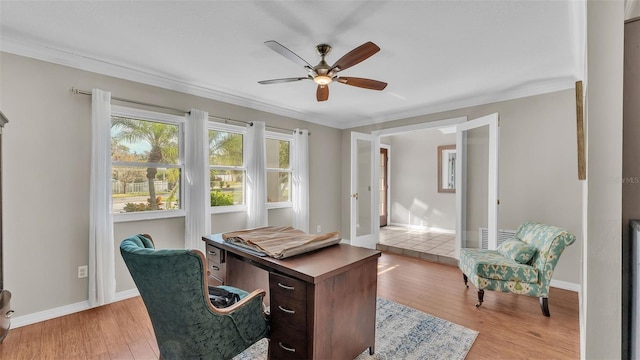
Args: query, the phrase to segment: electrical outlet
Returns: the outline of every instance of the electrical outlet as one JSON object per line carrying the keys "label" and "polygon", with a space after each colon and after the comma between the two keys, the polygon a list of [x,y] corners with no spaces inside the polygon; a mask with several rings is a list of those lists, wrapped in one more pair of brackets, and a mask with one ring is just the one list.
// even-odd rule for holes
{"label": "electrical outlet", "polygon": [[321,226],[319,225],[317,225],[317,233],[320,233],[321,231]]}
{"label": "electrical outlet", "polygon": [[88,266],[86,265],[82,266],[79,266],[78,269],[78,278],[84,278],[88,276]]}

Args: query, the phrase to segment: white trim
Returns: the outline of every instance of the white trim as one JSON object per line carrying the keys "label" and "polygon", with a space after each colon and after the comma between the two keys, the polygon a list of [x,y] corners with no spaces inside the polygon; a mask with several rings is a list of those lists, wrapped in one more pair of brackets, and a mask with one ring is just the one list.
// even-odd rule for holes
{"label": "white trim", "polygon": [[246,212],[247,210],[247,205],[245,204],[241,204],[240,205],[218,206],[214,206],[209,208],[211,209],[210,213],[213,214],[231,213],[234,212]]}
{"label": "white trim", "polygon": [[114,223],[119,223],[137,221],[151,220],[172,218],[183,217],[186,215],[186,211],[183,208],[178,210],[167,210],[147,211],[133,212],[117,213],[113,213],[113,219]]}
{"label": "white trim", "polygon": [[163,123],[173,125],[180,124],[184,124],[185,120],[184,116],[170,114],[159,112],[149,111],[131,107],[120,106],[116,105],[111,105],[111,115],[150,121]]}
{"label": "white trim", "polygon": [[[351,160],[350,167],[350,244],[365,247],[374,248],[378,238],[379,226],[379,196],[378,191],[373,191],[377,178],[375,174],[379,173],[379,168],[377,165],[379,162],[379,137],[373,134],[360,133],[352,131],[350,135],[350,141],[351,151],[350,156]],[[358,198],[362,197],[358,192],[358,179],[363,175],[358,173],[358,154],[357,141],[359,140],[369,142],[370,164],[369,174],[365,174],[369,179],[369,187],[368,194],[364,194],[370,197],[369,221],[371,228],[370,233],[361,236],[357,236],[357,213],[358,201],[352,196],[356,193],[358,193]]]}
{"label": "white trim", "polygon": [[439,128],[448,127],[462,123],[467,121],[467,116],[463,116],[459,117],[451,118],[435,121],[431,121],[415,124],[372,131],[371,134],[375,136],[387,136],[394,135],[417,130]]}
{"label": "white trim", "polygon": [[207,129],[212,130],[226,132],[239,133],[246,137],[248,125],[235,125],[223,123],[218,122],[209,120],[207,124]]}
{"label": "white trim", "polygon": [[498,149],[499,139],[498,135],[499,113],[494,113],[456,125],[456,147],[457,151],[456,172],[456,239],[455,258],[460,259],[460,248],[466,247],[466,233],[463,229],[463,224],[466,224],[466,185],[467,181],[466,176],[466,155],[466,131],[472,129],[487,126],[489,127],[488,162],[488,184],[487,197],[488,207],[487,212],[488,244],[489,250],[495,250],[497,246],[498,206]]}
{"label": "white trim", "polygon": [[580,294],[581,290],[581,285],[579,284],[568,282],[552,279],[550,282],[550,286],[553,287],[557,288],[576,292]]}
{"label": "white trim", "polygon": [[132,288],[134,289],[127,290],[116,294],[115,301],[119,301],[128,299],[134,297],[139,296],[140,294],[138,289],[136,288]]}
{"label": "white trim", "polygon": [[448,229],[433,227],[424,226],[418,225],[414,225],[403,223],[397,223],[393,222],[388,224],[391,226],[395,226],[404,227],[410,230],[430,231],[443,233],[448,234],[455,234],[455,229]]}
{"label": "white trim", "polygon": [[431,104],[405,111],[399,111],[392,114],[379,114],[375,116],[345,121],[337,121],[334,117],[324,116],[320,114],[308,114],[300,110],[295,110],[284,108],[243,96],[229,93],[201,85],[189,83],[163,74],[152,73],[147,69],[136,68],[129,65],[93,58],[87,55],[67,50],[53,48],[47,45],[13,36],[3,35],[0,39],[0,50],[4,52],[105,75],[215,100],[244,107],[340,129],[347,129],[352,128],[447,111],[554,92],[574,88],[576,80],[574,76],[557,77],[519,84],[515,84],[509,90],[487,93],[471,98],[436,104]]}
{"label": "white trim", "polygon": [[[387,144],[379,143],[379,149],[383,149],[383,148],[387,150],[387,167],[386,165],[387,175],[386,173],[387,184],[386,199],[385,199],[387,207],[387,218],[386,223],[389,224],[391,219],[391,203],[390,205],[391,197],[391,146]],[[378,165],[380,162],[378,159]],[[380,151],[378,149],[378,154]],[[380,201],[378,198],[378,202]]]}
{"label": "white trim", "polygon": [[315,114],[313,119],[307,114],[300,111],[287,109],[255,100],[257,99],[232,94],[208,87],[183,81],[166,75],[151,72],[147,69],[136,68],[126,64],[122,64],[111,61],[97,59],[87,55],[55,48],[16,37],[3,35],[0,40],[0,47],[1,51],[65,66],[149,85],[215,100],[293,118],[312,122],[337,128],[341,126],[334,118],[327,117],[319,118]]}
{"label": "white trim", "polygon": [[266,203],[266,209],[274,209],[287,208],[291,208],[293,205],[294,204],[290,201],[286,202],[270,202]]}
{"label": "white trim", "polygon": [[[11,319],[11,324],[14,329],[59,317],[83,311],[90,309],[88,300],[80,302],[42,311],[22,316],[16,317]],[[139,292],[137,288],[132,289],[121,292],[115,294],[115,302],[138,296],[139,296]]]}
{"label": "white trim", "polygon": [[90,309],[88,300],[51,309],[17,317],[11,319],[12,328],[16,328],[40,322],[59,317],[71,314]]}

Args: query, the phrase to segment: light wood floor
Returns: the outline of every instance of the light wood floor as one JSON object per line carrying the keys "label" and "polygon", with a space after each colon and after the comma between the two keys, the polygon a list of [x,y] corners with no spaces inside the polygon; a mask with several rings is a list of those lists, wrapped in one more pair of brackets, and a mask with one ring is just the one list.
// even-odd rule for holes
{"label": "light wood floor", "polygon": [[[577,293],[559,289],[552,288],[549,298],[551,317],[546,319],[541,313],[537,298],[487,291],[481,308],[475,309],[476,292],[472,284],[468,290],[464,287],[460,271],[455,267],[385,252],[379,260],[378,295],[478,331],[479,334],[466,359],[579,359],[579,317]],[[158,359],[158,350],[149,319],[140,296],[119,302],[12,330],[0,348],[0,359],[65,359]]]}

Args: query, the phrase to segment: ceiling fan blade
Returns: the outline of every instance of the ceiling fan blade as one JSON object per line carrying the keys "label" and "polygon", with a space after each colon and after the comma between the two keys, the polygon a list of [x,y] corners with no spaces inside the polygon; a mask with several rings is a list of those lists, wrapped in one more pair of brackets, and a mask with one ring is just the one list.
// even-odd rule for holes
{"label": "ceiling fan blade", "polygon": [[344,70],[357,64],[363,61],[381,50],[377,45],[369,41],[352,50],[348,53],[341,57],[331,68],[331,70],[340,71]]}
{"label": "ceiling fan blade", "polygon": [[375,80],[363,78],[353,77],[339,77],[334,80],[344,84],[358,87],[363,88],[375,90],[383,90],[387,85],[387,83]]}
{"label": "ceiling fan blade", "polygon": [[292,82],[301,80],[310,79],[309,77],[297,77],[293,78],[288,78],[276,79],[268,80],[258,81],[259,84],[272,84],[281,83]]}
{"label": "ceiling fan blade", "polygon": [[312,68],[312,66],[307,62],[299,56],[287,48],[276,41],[270,40],[263,43],[274,51],[294,62],[297,64],[302,66],[306,68]]}
{"label": "ceiling fan blade", "polygon": [[329,95],[329,87],[326,85],[318,85],[316,94],[317,100],[318,102],[327,100]]}

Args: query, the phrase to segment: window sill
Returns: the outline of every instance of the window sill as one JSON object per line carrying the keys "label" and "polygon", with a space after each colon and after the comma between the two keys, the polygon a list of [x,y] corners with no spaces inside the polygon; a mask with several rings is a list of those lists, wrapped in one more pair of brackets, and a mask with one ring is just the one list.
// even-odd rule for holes
{"label": "window sill", "polygon": [[246,212],[247,210],[247,206],[245,205],[232,205],[230,206],[220,206],[210,207],[210,213],[213,214],[231,213],[236,212]]}
{"label": "window sill", "polygon": [[117,213],[113,214],[113,219],[114,223],[138,221],[151,220],[171,218],[184,217],[186,213],[184,210],[161,210],[159,211],[150,211],[127,213]]}
{"label": "window sill", "polygon": [[292,206],[292,202],[270,202],[272,203],[267,203],[266,206],[267,209],[274,209],[287,208],[291,208]]}

